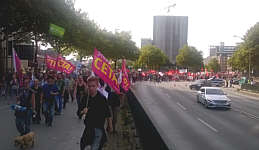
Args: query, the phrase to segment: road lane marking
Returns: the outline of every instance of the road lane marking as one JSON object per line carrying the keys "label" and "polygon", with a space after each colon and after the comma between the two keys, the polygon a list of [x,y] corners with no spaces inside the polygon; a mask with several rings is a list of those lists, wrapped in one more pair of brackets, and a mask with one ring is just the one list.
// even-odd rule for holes
{"label": "road lane marking", "polygon": [[240,113],[245,115],[250,118],[255,119],[259,119],[259,117],[250,113],[246,112],[247,111],[243,111],[240,109],[236,109],[236,108],[232,110],[239,112],[240,112]]}
{"label": "road lane marking", "polygon": [[178,102],[176,104],[181,108],[184,110],[186,110],[186,108]]}
{"label": "road lane marking", "polygon": [[199,118],[198,119],[199,121],[206,126],[215,132],[217,132],[219,131],[206,122]]}

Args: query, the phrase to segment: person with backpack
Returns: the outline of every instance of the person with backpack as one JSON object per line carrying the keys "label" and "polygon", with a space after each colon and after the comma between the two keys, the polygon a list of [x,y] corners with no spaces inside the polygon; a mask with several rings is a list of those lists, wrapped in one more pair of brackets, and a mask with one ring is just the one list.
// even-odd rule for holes
{"label": "person with backpack", "polygon": [[24,87],[20,89],[20,92],[18,97],[17,98],[17,105],[18,105],[27,109],[26,110],[22,110],[16,109],[15,111],[16,121],[15,119],[17,129],[21,136],[26,134],[30,132],[31,128],[30,128],[32,116],[32,113],[35,112],[35,96],[32,90],[29,85],[30,81],[27,77],[25,80],[24,78]]}
{"label": "person with backpack", "polygon": [[43,86],[43,113],[45,117],[45,124],[49,127],[53,126],[52,125],[54,115],[55,107],[55,103],[56,99],[55,98],[59,93],[58,94],[59,89],[57,87],[55,83],[55,80],[53,76],[48,76],[47,82],[48,83]]}

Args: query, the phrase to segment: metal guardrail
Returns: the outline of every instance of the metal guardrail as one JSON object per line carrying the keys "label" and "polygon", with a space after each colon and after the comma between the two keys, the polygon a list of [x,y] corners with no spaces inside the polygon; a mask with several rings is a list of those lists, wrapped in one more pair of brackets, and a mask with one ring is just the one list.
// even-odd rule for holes
{"label": "metal guardrail", "polygon": [[140,141],[144,150],[169,150],[167,146],[156,129],[152,123],[150,119],[139,102],[131,90],[127,94],[128,99],[128,103],[132,112],[138,134],[140,138]]}

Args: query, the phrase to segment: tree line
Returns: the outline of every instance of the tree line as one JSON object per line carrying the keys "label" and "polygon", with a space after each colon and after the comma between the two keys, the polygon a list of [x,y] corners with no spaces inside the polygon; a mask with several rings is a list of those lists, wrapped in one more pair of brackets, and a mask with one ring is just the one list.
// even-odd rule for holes
{"label": "tree line", "polygon": [[[103,29],[95,22],[88,17],[87,13],[74,7],[74,0],[18,0],[4,0],[1,2],[7,6],[1,8],[0,16],[2,19],[0,25],[0,32],[6,35],[14,35],[16,42],[40,41],[43,45],[48,43],[59,53],[67,55],[73,52],[78,54],[81,59],[85,56],[93,55],[94,47],[98,49],[109,59],[116,60],[121,58],[125,58],[133,60],[137,59],[139,50],[131,39],[131,35],[130,32],[123,31],[119,32],[113,32]],[[63,37],[52,36],[49,32],[49,24],[54,24],[65,29],[65,33]]]}

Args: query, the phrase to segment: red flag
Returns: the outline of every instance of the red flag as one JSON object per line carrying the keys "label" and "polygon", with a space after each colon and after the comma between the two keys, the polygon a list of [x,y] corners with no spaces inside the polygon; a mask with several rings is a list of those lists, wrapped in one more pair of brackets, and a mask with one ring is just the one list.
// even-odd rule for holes
{"label": "red flag", "polygon": [[128,90],[130,87],[130,82],[128,78],[126,67],[126,63],[125,59],[123,59],[122,64],[122,87],[125,91],[129,91]]}
{"label": "red flag", "polygon": [[108,60],[103,56],[103,54],[96,49],[94,51],[94,57],[92,63],[92,68],[93,72],[97,75],[106,83],[112,88],[116,91],[115,92],[119,94],[120,92],[120,87],[114,71],[112,69],[110,65]]}
{"label": "red flag", "polygon": [[76,67],[68,61],[67,61],[63,58],[60,56],[59,56],[56,58],[54,58],[50,56],[46,55],[46,61],[45,61],[48,68],[58,70],[56,71],[64,72],[68,74],[72,73],[75,69]]}

